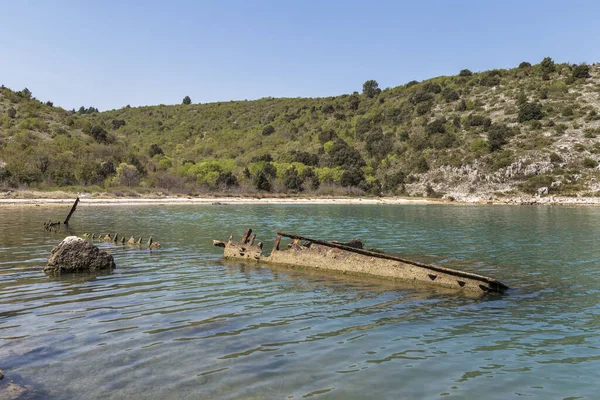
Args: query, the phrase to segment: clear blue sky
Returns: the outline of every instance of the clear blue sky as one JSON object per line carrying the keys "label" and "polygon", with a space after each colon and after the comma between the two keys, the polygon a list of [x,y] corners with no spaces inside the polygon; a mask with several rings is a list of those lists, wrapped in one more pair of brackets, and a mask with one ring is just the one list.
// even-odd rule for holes
{"label": "clear blue sky", "polygon": [[319,97],[361,91],[363,81],[377,79],[381,88],[398,86],[414,79],[421,80],[441,75],[453,75],[465,67],[474,71],[517,66],[521,61],[539,62],[546,55],[558,62],[600,62],[600,23],[600,1],[509,0],[487,1],[436,0],[424,1],[243,0],[237,1],[124,1],[114,0],[86,1],[0,0],[0,83],[16,90],[28,87],[37,98],[70,109],[85,105],[104,110],[128,105],[178,104],[188,94],[194,103],[275,97]]}

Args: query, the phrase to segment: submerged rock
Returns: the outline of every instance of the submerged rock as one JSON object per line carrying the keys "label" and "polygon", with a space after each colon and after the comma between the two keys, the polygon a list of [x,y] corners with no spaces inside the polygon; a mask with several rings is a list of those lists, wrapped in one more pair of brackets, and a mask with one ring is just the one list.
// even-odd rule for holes
{"label": "submerged rock", "polygon": [[111,270],[115,268],[114,259],[112,255],[81,238],[76,236],[69,236],[53,249],[47,265],[43,272],[50,273],[93,272],[103,270]]}

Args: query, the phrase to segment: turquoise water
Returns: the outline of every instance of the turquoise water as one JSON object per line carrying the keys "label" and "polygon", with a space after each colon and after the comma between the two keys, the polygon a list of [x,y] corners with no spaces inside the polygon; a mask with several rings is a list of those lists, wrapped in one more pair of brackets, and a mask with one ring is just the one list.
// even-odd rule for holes
{"label": "turquoise water", "polygon": [[[90,399],[119,399],[123,398],[206,399],[432,399],[504,399],[525,396],[537,399],[598,398],[600,361],[600,207],[579,207],[302,205],[94,207],[81,204],[71,222],[72,234],[118,232],[122,235],[153,235],[165,248],[155,252],[98,244],[112,252],[118,266],[111,274],[47,277],[42,271],[50,251],[67,233],[46,233],[41,226],[46,219],[62,220],[70,208],[0,208],[0,366],[6,377],[0,384],[0,398],[7,381],[29,388],[23,398]],[[514,289],[502,296],[475,298],[429,288],[403,287],[375,279],[362,279],[275,267],[223,262],[211,239],[226,239],[232,231],[238,239],[246,228],[251,226],[268,249],[278,230],[324,239],[362,238],[366,245],[411,258],[495,277]]]}

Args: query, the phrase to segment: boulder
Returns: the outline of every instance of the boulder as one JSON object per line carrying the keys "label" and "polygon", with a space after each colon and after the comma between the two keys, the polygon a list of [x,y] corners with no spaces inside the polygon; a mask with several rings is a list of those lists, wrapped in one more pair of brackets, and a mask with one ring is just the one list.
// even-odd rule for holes
{"label": "boulder", "polygon": [[70,236],[65,238],[62,242],[52,249],[51,256],[46,267],[43,269],[47,273],[93,272],[104,270],[112,270],[115,266],[114,259],[112,255],[100,249],[91,243],[77,236]]}

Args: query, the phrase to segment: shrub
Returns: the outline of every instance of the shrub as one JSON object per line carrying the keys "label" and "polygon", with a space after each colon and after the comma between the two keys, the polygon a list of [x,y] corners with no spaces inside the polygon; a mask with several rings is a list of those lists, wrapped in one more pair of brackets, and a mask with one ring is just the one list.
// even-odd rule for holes
{"label": "shrub", "polygon": [[334,106],[330,104],[326,104],[321,107],[321,112],[325,114],[330,114],[335,112],[335,110]]}
{"label": "shrub", "polygon": [[521,62],[518,67],[520,69],[528,68],[532,66],[531,65],[529,62],[523,61],[525,62]]}
{"label": "shrub", "polygon": [[535,194],[540,187],[546,187],[550,188],[553,181],[553,177],[548,175],[538,175],[531,177],[526,181],[519,184],[519,188],[523,191],[530,194]]}
{"label": "shrub", "polygon": [[351,95],[349,98],[349,108],[352,110],[357,110],[360,104],[360,100],[359,96],[355,95]]}
{"label": "shrub", "polygon": [[394,173],[386,175],[384,180],[383,191],[395,194],[403,191],[403,185],[406,180],[406,175],[403,171],[399,171]]}
{"label": "shrub", "polygon": [[319,160],[318,155],[302,151],[298,151],[292,150],[289,154],[290,162],[298,162],[308,166],[318,166]]}
{"label": "shrub", "polygon": [[542,123],[538,120],[532,120],[530,124],[531,129],[536,130],[538,130],[542,128]]}
{"label": "shrub", "polygon": [[429,102],[422,102],[417,105],[415,109],[417,115],[421,116],[426,114],[430,112],[433,106],[433,102],[431,101],[427,101]]}
{"label": "shrub", "polygon": [[275,128],[271,125],[267,125],[263,128],[262,133],[263,136],[268,136],[274,133],[275,132]]}
{"label": "shrub", "polygon": [[329,150],[330,162],[330,167],[335,167],[339,166],[347,169],[353,167],[361,167],[365,165],[364,161],[358,150],[350,146],[344,141],[341,139],[337,139],[333,144]]}
{"label": "shrub", "polygon": [[519,106],[518,111],[518,122],[522,123],[533,120],[539,120],[543,118],[542,108],[540,103],[535,103],[525,102]]}
{"label": "shrub", "polygon": [[126,121],[122,119],[118,120],[119,119],[114,119],[113,118],[112,123],[113,130],[117,130],[118,129],[122,126],[124,126],[126,125]]}
{"label": "shrub", "polygon": [[190,105],[192,102],[190,97],[189,96],[185,96],[182,101],[182,104],[185,105]]}
{"label": "shrub", "polygon": [[450,102],[455,101],[459,99],[459,94],[453,89],[449,87],[445,87],[441,93],[442,98],[447,102]]}
{"label": "shrub", "polygon": [[422,89],[423,90],[426,92],[436,94],[438,94],[442,92],[442,89],[440,85],[436,83],[435,83],[428,82],[423,84]]}
{"label": "shrub", "polygon": [[469,77],[473,75],[473,73],[468,69],[464,69],[459,72],[459,76],[464,77]]}
{"label": "shrub", "polygon": [[266,162],[271,162],[273,161],[273,157],[269,153],[265,153],[265,154],[258,156],[254,156],[250,159],[250,163],[254,163],[263,161]]}
{"label": "shrub", "polygon": [[363,94],[370,98],[372,98],[379,94],[381,91],[377,82],[378,81],[372,80],[367,80],[363,85]]}
{"label": "shrub", "polygon": [[138,185],[141,179],[141,175],[136,167],[132,165],[125,163],[121,163],[116,171],[117,175],[115,181],[116,184],[130,187]]}
{"label": "shrub", "polygon": [[151,158],[155,156],[156,155],[164,155],[164,151],[157,145],[158,144],[152,143],[148,151],[149,157]]}
{"label": "shrub", "polygon": [[393,144],[392,140],[393,134],[383,134],[382,128],[379,127],[375,128],[366,136],[365,141],[366,145],[365,147],[369,156],[376,158],[378,160],[382,159],[389,153],[393,150]]}
{"label": "shrub", "polygon": [[434,100],[434,94],[426,90],[423,89],[425,88],[419,88],[421,89],[417,90],[408,97],[409,102],[413,104],[413,105],[417,105],[420,103],[430,102]]}
{"label": "shrub", "polygon": [[479,126],[488,127],[492,124],[491,118],[476,114],[469,114],[466,121],[468,126]]}
{"label": "shrub", "polygon": [[228,171],[229,172],[220,172],[216,180],[216,184],[219,186],[223,187],[223,186],[228,188],[231,187],[237,187],[239,184],[237,178],[232,172]]}
{"label": "shrub", "polygon": [[549,155],[550,162],[555,163],[560,163],[563,161],[562,159],[557,153],[553,152]]}
{"label": "shrub", "polygon": [[591,158],[586,157],[583,161],[583,167],[588,168],[595,168],[598,166],[598,162],[595,160]]}
{"label": "shrub", "polygon": [[429,165],[426,160],[424,156],[420,156],[414,161],[413,166],[412,164],[414,170],[418,173],[424,173],[428,171],[429,169]]}
{"label": "shrub", "polygon": [[106,143],[108,140],[107,133],[102,127],[98,125],[94,125],[90,130],[89,135],[93,137],[98,143]]}
{"label": "shrub", "polygon": [[490,147],[489,143],[485,140],[481,138],[477,138],[471,143],[470,148],[470,152],[475,153],[473,154],[480,155],[486,153],[490,151]]}
{"label": "shrub", "polygon": [[371,120],[367,118],[359,118],[356,123],[355,130],[355,134],[356,138],[360,140],[364,134],[364,133],[368,132],[371,128]]}
{"label": "shrub", "polygon": [[585,64],[581,64],[574,67],[572,71],[572,77],[576,79],[579,78],[588,78],[590,77],[589,70],[590,72],[590,68],[589,66]]}
{"label": "shrub", "polygon": [[481,78],[479,83],[483,86],[490,87],[496,86],[500,84],[500,78],[498,75],[500,74],[495,71],[491,71],[484,73]]}
{"label": "shrub", "polygon": [[442,117],[443,118],[438,118],[433,121],[427,125],[425,129],[426,131],[429,135],[441,133],[441,134],[446,133],[445,124],[447,121],[446,119]]}
{"label": "shrub", "polygon": [[332,130],[328,130],[326,131],[321,131],[318,136],[319,141],[322,145],[323,144],[327,142],[332,141],[337,138],[337,134]]}
{"label": "shrub", "polygon": [[14,119],[16,116],[16,110],[12,107],[10,107],[7,111],[7,115],[12,119]]}

